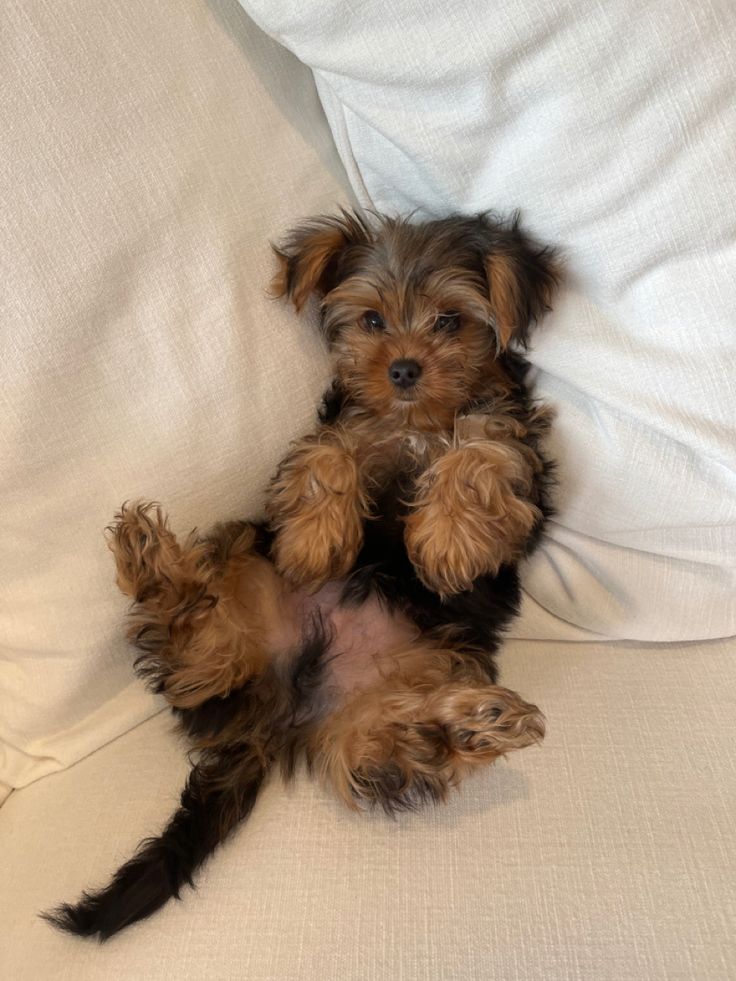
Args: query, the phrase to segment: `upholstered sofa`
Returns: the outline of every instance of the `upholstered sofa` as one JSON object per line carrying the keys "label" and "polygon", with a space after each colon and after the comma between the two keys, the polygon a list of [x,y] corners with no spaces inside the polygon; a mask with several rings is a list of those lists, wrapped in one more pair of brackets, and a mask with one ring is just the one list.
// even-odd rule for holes
{"label": "upholstered sofa", "polygon": [[[194,979],[464,981],[727,979],[736,977],[736,484],[735,99],[732,51],[736,16],[729,0],[586,3],[467,0],[242,0],[135,0],[120,4],[11,0],[0,13],[1,246],[0,577],[0,977],[9,981],[190,978]],[[124,499],[160,499],[181,531],[261,510],[263,488],[289,441],[309,427],[329,369],[319,333],[266,294],[273,263],[268,245],[296,219],[343,204],[424,215],[521,207],[527,228],[562,251],[566,284],[530,347],[538,394],[557,410],[551,450],[558,461],[557,517],[525,573],[525,607],[501,656],[502,679],[544,708],[547,739],[469,780],[446,806],[397,818],[349,813],[307,776],[268,784],[249,822],[209,861],[196,890],[102,946],[63,935],[38,918],[39,911],[100,883],[171,812],[187,769],[186,751],[163,704],[134,679],[103,529]]]}

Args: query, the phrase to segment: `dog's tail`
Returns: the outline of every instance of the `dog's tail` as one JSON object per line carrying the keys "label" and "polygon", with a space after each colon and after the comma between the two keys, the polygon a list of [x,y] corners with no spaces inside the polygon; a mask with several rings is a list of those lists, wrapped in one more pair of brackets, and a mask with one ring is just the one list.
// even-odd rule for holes
{"label": "dog's tail", "polygon": [[178,898],[183,885],[193,885],[193,875],[212,852],[251,811],[269,767],[268,761],[258,749],[251,745],[232,745],[224,749],[210,751],[193,767],[181,796],[180,806],[160,836],[143,841],[136,854],[119,869],[108,886],[97,893],[85,893],[76,904],[64,904],[43,914],[43,918],[59,928],[81,936],[97,936],[102,942],[129,925],[152,914],[173,897]]}

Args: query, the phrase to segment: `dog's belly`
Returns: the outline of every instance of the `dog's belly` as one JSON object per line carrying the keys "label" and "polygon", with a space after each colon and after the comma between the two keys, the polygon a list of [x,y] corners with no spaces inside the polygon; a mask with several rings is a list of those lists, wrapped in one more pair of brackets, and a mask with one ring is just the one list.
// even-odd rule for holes
{"label": "dog's belly", "polygon": [[396,654],[412,645],[420,633],[416,625],[402,613],[387,610],[379,600],[372,596],[360,605],[341,605],[339,601],[343,586],[343,582],[331,582],[312,595],[300,591],[293,594],[294,616],[301,625],[302,637],[306,637],[317,613],[321,618],[329,639],[324,658],[325,684],[342,692],[368,688],[377,683],[387,673]]}

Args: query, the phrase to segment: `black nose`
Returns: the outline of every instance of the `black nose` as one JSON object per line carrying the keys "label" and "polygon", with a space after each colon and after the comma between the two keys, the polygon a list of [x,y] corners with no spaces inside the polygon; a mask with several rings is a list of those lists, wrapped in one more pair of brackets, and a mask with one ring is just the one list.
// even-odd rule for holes
{"label": "black nose", "polygon": [[405,390],[415,385],[422,373],[421,365],[416,361],[412,359],[400,359],[393,362],[389,368],[389,376],[394,385]]}

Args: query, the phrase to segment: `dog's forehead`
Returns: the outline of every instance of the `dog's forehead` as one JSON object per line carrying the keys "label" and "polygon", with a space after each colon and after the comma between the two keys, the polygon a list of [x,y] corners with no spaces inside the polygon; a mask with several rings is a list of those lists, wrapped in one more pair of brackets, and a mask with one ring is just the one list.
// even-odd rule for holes
{"label": "dog's forehead", "polygon": [[419,224],[398,221],[382,223],[375,231],[372,241],[355,250],[350,263],[350,273],[358,273],[368,277],[378,277],[384,282],[388,279],[409,288],[421,288],[433,274],[450,269],[475,272],[478,265],[478,257],[459,230],[443,222],[430,222]]}

